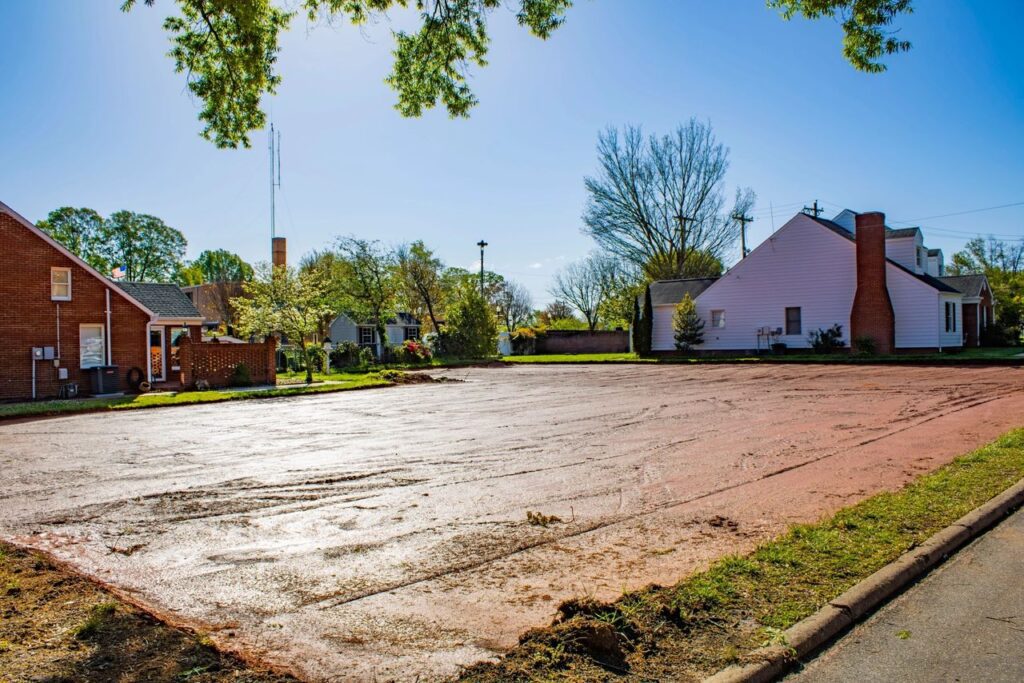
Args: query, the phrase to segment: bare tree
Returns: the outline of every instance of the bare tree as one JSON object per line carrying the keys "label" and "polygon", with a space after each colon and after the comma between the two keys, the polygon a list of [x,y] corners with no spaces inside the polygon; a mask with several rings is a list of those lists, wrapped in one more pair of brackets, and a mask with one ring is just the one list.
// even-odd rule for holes
{"label": "bare tree", "polygon": [[751,209],[756,195],[750,190],[737,191],[735,205],[727,212],[723,186],[728,164],[728,150],[716,140],[710,124],[692,119],[669,135],[645,137],[639,127],[627,126],[621,134],[611,127],[599,135],[597,148],[600,168],[598,175],[584,179],[588,198],[583,218],[586,232],[607,252],[640,268],[648,279],[718,275],[721,271],[723,258],[736,242],[740,228],[731,215]]}
{"label": "bare tree", "polygon": [[499,317],[505,325],[506,329],[510,332],[529,323],[532,313],[533,302],[529,291],[522,285],[514,281],[504,281],[497,293],[494,302]]}
{"label": "bare tree", "polygon": [[599,255],[592,255],[585,260],[571,264],[555,276],[554,285],[550,291],[553,296],[567,303],[580,313],[586,322],[590,331],[594,331],[599,321],[599,308],[606,294],[607,274],[605,270],[609,261]]}

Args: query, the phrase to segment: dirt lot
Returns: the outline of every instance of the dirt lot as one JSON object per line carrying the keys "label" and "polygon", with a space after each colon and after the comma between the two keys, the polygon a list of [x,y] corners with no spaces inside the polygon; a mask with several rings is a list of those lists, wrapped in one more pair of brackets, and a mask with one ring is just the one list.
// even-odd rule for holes
{"label": "dirt lot", "polygon": [[[634,366],[523,367],[448,371],[465,381],[266,401],[60,418],[0,426],[0,463],[6,481],[0,493],[0,536],[52,553],[117,588],[132,600],[201,629],[226,648],[240,648],[315,680],[434,680],[511,645],[526,626],[548,623],[559,601],[578,594],[610,599],[625,589],[672,581],[725,553],[748,549],[793,521],[806,521],[884,488],[892,488],[1024,422],[1024,371],[1012,368],[781,366]],[[527,511],[561,518],[548,526],[528,523]]]}

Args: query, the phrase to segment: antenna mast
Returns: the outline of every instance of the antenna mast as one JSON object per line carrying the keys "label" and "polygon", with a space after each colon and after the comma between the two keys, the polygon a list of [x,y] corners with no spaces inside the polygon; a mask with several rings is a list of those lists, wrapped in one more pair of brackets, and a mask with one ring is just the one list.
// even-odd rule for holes
{"label": "antenna mast", "polygon": [[275,138],[275,128],[271,122],[268,140],[269,163],[270,175],[270,228],[272,243],[276,235],[276,216],[275,197],[276,189],[281,186],[280,173],[280,131],[277,132]]}

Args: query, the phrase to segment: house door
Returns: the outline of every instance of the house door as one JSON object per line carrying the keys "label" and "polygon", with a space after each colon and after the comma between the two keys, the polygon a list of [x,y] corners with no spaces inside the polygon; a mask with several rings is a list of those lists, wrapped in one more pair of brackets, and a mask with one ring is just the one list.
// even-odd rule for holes
{"label": "house door", "polygon": [[164,381],[166,377],[165,331],[165,327],[152,327],[150,333],[150,364],[152,381]]}

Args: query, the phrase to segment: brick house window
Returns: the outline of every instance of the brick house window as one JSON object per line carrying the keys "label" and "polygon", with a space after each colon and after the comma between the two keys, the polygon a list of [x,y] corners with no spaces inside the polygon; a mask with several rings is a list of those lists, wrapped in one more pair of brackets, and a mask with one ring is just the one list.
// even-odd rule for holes
{"label": "brick house window", "polygon": [[103,324],[81,324],[80,329],[80,368],[84,369],[104,365],[106,352],[104,328]]}
{"label": "brick house window", "polygon": [[71,269],[64,267],[51,267],[51,300],[56,301],[71,301]]}
{"label": "brick house window", "polygon": [[724,328],[725,326],[726,319],[724,310],[711,310],[711,324],[712,328]]}
{"label": "brick house window", "polygon": [[800,307],[787,307],[785,310],[785,319],[786,323],[785,332],[786,335],[802,335],[802,316]]}

